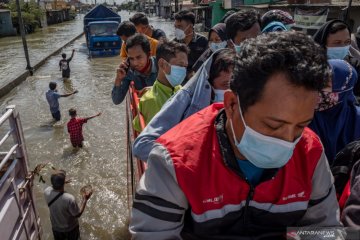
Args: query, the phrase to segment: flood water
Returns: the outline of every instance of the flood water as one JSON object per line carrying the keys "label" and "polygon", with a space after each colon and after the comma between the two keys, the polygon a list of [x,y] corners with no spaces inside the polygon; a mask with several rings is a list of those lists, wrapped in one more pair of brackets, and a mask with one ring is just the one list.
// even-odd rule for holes
{"label": "flood water", "polygon": [[[54,167],[64,169],[72,182],[66,186],[65,190],[75,195],[80,203],[79,189],[84,185],[91,184],[94,192],[80,220],[80,226],[82,239],[129,239],[127,227],[128,212],[127,191],[126,138],[125,104],[113,105],[111,98],[111,91],[115,75],[115,70],[119,62],[119,57],[97,58],[89,59],[84,36],[65,48],[64,52],[70,54],[72,49],[77,49],[71,64],[71,79],[63,81],[60,73],[58,63],[61,56],[55,56],[51,58],[29,78],[0,101],[1,110],[11,104],[16,105],[21,117],[31,169],[40,163],[50,162]],[[88,121],[84,126],[85,148],[78,150],[74,150],[71,145],[65,124],[70,120],[66,110],[74,106],[81,118],[102,112],[101,116]],[[24,58],[20,57],[23,51],[16,43],[13,48],[0,39],[0,51],[1,55],[0,68],[0,79],[4,77],[4,69],[8,67],[6,77],[13,77],[18,70],[18,66],[26,66]],[[50,170],[45,170],[46,185],[36,181],[34,187],[37,208],[41,219],[43,230],[43,239],[52,239],[51,227],[48,208],[43,197],[43,190],[49,183]],[[61,122],[54,125],[45,96],[50,81],[57,81],[59,93],[68,93],[76,89],[80,93],[59,100],[62,117]],[[66,31],[69,36],[74,34],[75,29],[82,29],[81,20],[52,27],[56,36],[66,39]],[[150,20],[153,25],[164,30],[172,37],[173,23],[155,17]],[[31,57],[38,57],[45,53],[41,48],[30,50]],[[31,38],[46,41],[36,34],[28,37],[30,44]],[[128,12],[120,12],[123,21],[130,16]],[[19,38],[5,38],[14,40],[22,42]],[[4,52],[9,56],[4,59]],[[54,47],[59,43],[53,42]]]}

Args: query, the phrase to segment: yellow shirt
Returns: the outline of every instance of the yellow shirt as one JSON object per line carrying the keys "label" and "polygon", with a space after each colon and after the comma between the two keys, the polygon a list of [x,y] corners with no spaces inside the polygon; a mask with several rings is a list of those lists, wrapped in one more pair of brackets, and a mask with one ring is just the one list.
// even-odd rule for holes
{"label": "yellow shirt", "polygon": [[[156,51],[158,43],[158,41],[157,40],[147,36],[148,39],[150,44],[150,52],[151,56],[156,56]],[[120,52],[120,57],[122,58],[126,58],[127,56],[126,48],[126,44],[123,40]]]}

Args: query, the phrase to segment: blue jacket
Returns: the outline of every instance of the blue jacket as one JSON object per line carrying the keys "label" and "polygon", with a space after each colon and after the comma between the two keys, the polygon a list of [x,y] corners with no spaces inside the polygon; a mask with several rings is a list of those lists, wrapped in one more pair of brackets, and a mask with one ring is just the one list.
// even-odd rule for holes
{"label": "blue jacket", "polygon": [[193,114],[201,110],[210,105],[211,101],[211,86],[208,81],[210,69],[212,62],[213,54],[199,69],[196,73],[183,88],[179,90],[176,94],[165,103],[162,108],[149,123],[134,142],[133,149],[133,154],[140,159],[144,161],[147,161],[148,156],[157,138],[179,123]]}

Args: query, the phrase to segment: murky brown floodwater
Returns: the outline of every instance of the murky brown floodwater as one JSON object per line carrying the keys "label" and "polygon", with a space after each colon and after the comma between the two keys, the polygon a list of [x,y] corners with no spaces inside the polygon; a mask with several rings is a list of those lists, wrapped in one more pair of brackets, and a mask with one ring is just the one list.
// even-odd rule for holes
{"label": "murky brown floodwater", "polygon": [[[16,105],[21,117],[31,169],[35,167],[38,163],[51,162],[55,167],[65,169],[68,176],[72,179],[72,183],[66,186],[66,190],[76,196],[80,202],[79,189],[88,183],[93,186],[94,192],[83,215],[80,220],[82,239],[128,239],[127,222],[128,214],[127,191],[125,116],[125,104],[114,106],[111,100],[111,91],[116,67],[119,63],[119,57],[88,59],[84,36],[63,51],[70,54],[72,47],[77,50],[71,65],[71,79],[63,82],[58,66],[59,56],[53,57],[31,77],[15,89],[0,101],[0,108],[3,109],[10,104]],[[71,146],[66,128],[66,123],[69,119],[66,111],[72,107],[76,107],[79,116],[89,116],[100,111],[104,113],[99,117],[91,120],[84,126],[85,147],[77,152]],[[25,66],[22,48],[18,47],[18,43],[14,43],[14,47],[7,45],[1,38],[0,43],[0,79],[4,77],[4,71],[7,78],[15,75],[20,66]],[[61,124],[51,125],[52,121],[45,95],[50,81],[57,81],[59,93],[71,92],[75,89],[79,90],[78,94],[65,98],[60,98],[60,106],[62,114]],[[52,239],[48,208],[44,200],[42,192],[45,185],[35,182],[36,202],[44,230],[43,239]],[[74,30],[83,28],[79,21],[52,27],[55,35],[63,39],[71,38],[66,36],[74,35]],[[164,30],[169,34],[173,32],[172,23],[158,18],[151,18],[151,24]],[[44,51],[39,48],[30,51],[30,55],[40,58]],[[126,12],[120,12],[122,20],[126,20],[130,15]],[[43,36],[33,36],[36,41],[44,41]],[[60,43],[54,41],[53,47]],[[10,38],[18,41],[22,42],[17,38]],[[3,58],[4,52],[7,57]]]}

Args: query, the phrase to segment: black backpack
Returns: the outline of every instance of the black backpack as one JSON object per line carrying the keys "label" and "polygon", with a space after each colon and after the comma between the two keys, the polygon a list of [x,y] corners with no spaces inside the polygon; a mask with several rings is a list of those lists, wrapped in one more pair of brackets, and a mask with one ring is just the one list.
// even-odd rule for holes
{"label": "black backpack", "polygon": [[334,183],[337,195],[340,197],[346,185],[350,178],[351,171],[355,163],[359,160],[360,160],[360,140],[349,143],[339,152],[338,152],[336,156],[332,166],[331,165],[331,170],[334,177]]}

